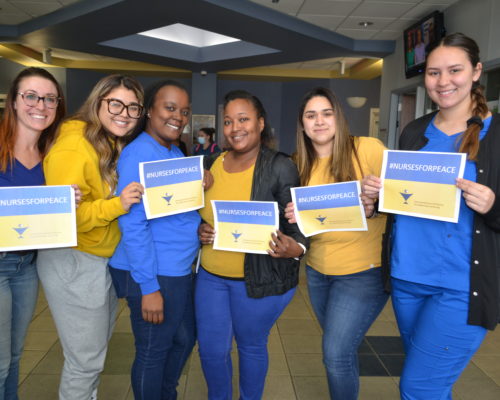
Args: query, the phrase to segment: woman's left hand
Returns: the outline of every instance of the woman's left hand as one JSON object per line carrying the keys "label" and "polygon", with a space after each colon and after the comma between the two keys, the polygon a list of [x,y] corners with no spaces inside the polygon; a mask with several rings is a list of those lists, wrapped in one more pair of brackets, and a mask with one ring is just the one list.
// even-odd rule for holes
{"label": "woman's left hand", "polygon": [[267,251],[269,255],[274,258],[296,258],[301,256],[304,251],[302,247],[291,237],[285,234],[278,230],[276,233],[272,233],[272,241],[269,242],[270,250]]}
{"label": "woman's left hand", "polygon": [[73,184],[70,186],[74,189],[75,197],[75,206],[77,209],[82,199],[82,193],[78,185],[77,184]]}
{"label": "woman's left hand", "polygon": [[456,182],[456,186],[463,191],[462,196],[463,196],[468,207],[480,214],[484,214],[490,211],[495,201],[495,194],[490,188],[486,186],[469,180],[458,178]]}
{"label": "woman's left hand", "polygon": [[205,191],[209,189],[213,185],[214,181],[213,175],[211,174],[210,170],[206,170],[205,168],[204,172],[203,181],[203,187]]}

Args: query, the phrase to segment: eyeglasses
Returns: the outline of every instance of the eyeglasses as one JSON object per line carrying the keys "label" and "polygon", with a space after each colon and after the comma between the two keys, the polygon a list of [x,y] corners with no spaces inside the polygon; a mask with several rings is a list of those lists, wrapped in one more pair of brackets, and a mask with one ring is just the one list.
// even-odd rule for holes
{"label": "eyeglasses", "polygon": [[104,98],[101,100],[107,102],[108,106],[108,112],[114,115],[119,115],[123,112],[123,108],[127,110],[127,115],[131,118],[135,119],[139,119],[142,115],[143,107],[139,104],[133,103],[126,105],[120,100],[112,98],[108,99]]}
{"label": "eyeglasses", "polygon": [[33,92],[17,92],[22,98],[25,104],[30,107],[36,107],[41,99],[46,107],[52,109],[57,108],[58,104],[59,104],[60,98],[56,96],[51,95],[45,96],[40,96]]}

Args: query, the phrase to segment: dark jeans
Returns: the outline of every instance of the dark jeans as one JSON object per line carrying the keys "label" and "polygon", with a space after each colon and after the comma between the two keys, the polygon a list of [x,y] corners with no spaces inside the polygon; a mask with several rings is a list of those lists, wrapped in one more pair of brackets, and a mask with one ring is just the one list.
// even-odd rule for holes
{"label": "dark jeans", "polygon": [[366,333],[383,308],[388,298],[388,294],[383,291],[381,268],[374,268],[358,273],[346,275],[324,275],[308,266],[306,267],[309,295],[314,311],[323,330],[323,360],[325,364],[331,399],[354,400],[358,398],[359,386],[359,367],[357,351]]}
{"label": "dark jeans", "polygon": [[118,297],[126,297],[130,311],[130,317],[135,340],[136,354],[132,369],[132,384],[135,400],[175,400],[177,396],[176,388],[184,365],[195,343],[195,327],[193,297],[193,278],[191,274],[179,277],[157,276],[164,302],[164,322],[160,324],[154,324],[144,321],[142,314],[142,296],[139,285],[134,281],[129,272],[109,267]]}

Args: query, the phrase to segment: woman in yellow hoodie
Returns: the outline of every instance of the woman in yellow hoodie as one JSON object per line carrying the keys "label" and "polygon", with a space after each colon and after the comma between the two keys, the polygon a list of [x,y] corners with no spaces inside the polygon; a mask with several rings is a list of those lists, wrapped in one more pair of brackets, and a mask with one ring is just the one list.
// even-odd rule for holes
{"label": "woman in yellow hoodie", "polygon": [[65,358],[59,390],[59,400],[95,400],[100,373],[103,369],[108,340],[112,332],[117,301],[107,266],[108,259],[113,253],[120,239],[117,217],[128,212],[131,205],[140,201],[144,189],[139,183],[133,182],[126,186],[119,195],[114,194],[117,182],[116,165],[119,154],[133,132],[142,113],[143,93],[141,85],[135,79],[121,75],[111,75],[100,80],[76,115],[61,125],[56,141],[44,160],[43,166],[47,185],[79,184],[82,194],[82,200],[77,211],[78,244],[76,248],[53,249],[40,251],[38,258],[38,271],[60,339]]}

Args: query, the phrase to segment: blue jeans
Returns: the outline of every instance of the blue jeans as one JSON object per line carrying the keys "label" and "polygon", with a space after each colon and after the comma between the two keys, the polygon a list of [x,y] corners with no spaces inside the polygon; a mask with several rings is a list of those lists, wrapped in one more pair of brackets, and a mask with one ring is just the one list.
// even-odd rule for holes
{"label": "blue jeans", "polygon": [[35,308],[38,292],[38,280],[35,263],[36,251],[23,254],[12,252],[0,252],[0,400],[18,400],[17,392],[19,369],[19,362],[22,354],[26,333]]}
{"label": "blue jeans", "polygon": [[323,360],[326,370],[331,399],[352,400],[358,399],[359,385],[359,366],[357,350],[370,326],[380,313],[387,301],[388,295],[383,288],[381,272],[381,268],[374,268],[358,273],[346,275],[325,275],[307,266],[306,270],[309,294],[314,311],[323,330]]}
{"label": "blue jeans", "polygon": [[239,373],[240,400],[258,400],[262,397],[268,366],[267,342],[269,333],[273,325],[290,301],[295,293],[295,287],[282,295],[272,296],[256,299],[247,297],[244,281],[226,279],[210,274],[201,268],[197,277],[195,295],[195,304],[200,358],[204,374],[208,387],[208,400],[232,400],[232,365],[230,355],[233,335],[236,340],[239,357]]}
{"label": "blue jeans", "polygon": [[450,289],[420,284],[392,278],[392,293],[393,305],[398,325],[404,344],[406,356],[400,383],[401,400],[440,400],[451,399],[452,387],[482,342],[487,332],[486,328],[467,324],[469,293]]}
{"label": "blue jeans", "polygon": [[135,400],[175,400],[177,396],[176,388],[184,365],[191,352],[195,342],[195,326],[193,296],[193,278],[191,274],[179,277],[157,276],[164,302],[164,321],[160,324],[154,324],[144,321],[142,314],[142,294],[139,286],[133,279],[129,271],[120,270],[110,267],[110,271],[118,297],[126,297],[127,302],[130,309],[130,317],[135,341],[136,353],[132,368],[132,386]]}

